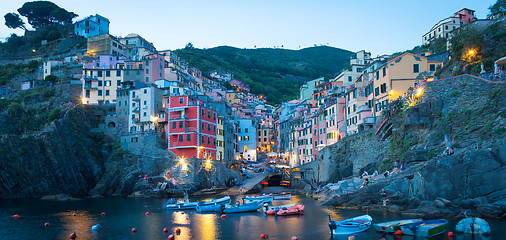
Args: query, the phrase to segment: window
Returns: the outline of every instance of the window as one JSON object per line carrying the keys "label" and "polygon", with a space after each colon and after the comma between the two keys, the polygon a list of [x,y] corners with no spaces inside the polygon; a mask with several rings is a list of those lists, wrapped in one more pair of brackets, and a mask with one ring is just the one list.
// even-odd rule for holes
{"label": "window", "polygon": [[386,76],[386,70],[385,66],[382,70],[382,75],[383,77]]}
{"label": "window", "polygon": [[356,90],[354,90],[353,93],[353,97],[355,100],[356,96]]}
{"label": "window", "polygon": [[116,71],[116,76],[119,77],[121,76],[121,71],[119,70]]}
{"label": "window", "polygon": [[104,72],[106,72],[106,77],[110,77],[110,71],[108,70]]}
{"label": "window", "polygon": [[98,90],[98,96],[102,96],[103,93],[102,90]]}
{"label": "window", "polygon": [[147,101],[144,101],[143,104],[146,105],[147,105]]}
{"label": "window", "polygon": [[117,86],[119,87],[121,84],[121,80],[117,80]]}
{"label": "window", "polygon": [[419,73],[419,64],[413,64],[413,73]]}
{"label": "window", "polygon": [[145,80],[145,82],[149,82],[149,77],[146,77]]}
{"label": "window", "polygon": [[148,90],[146,89],[144,89],[144,94],[147,94],[148,92]]}
{"label": "window", "polygon": [[248,133],[248,128],[245,128],[245,133]]}
{"label": "window", "polygon": [[429,67],[430,72],[431,71],[435,71],[435,64],[430,64]]}
{"label": "window", "polygon": [[179,137],[178,141],[181,142],[183,141],[183,135],[181,134],[177,136]]}
{"label": "window", "polygon": [[348,82],[352,82],[352,76],[348,76]]}
{"label": "window", "polygon": [[172,129],[176,129],[176,122],[174,122],[176,121],[172,122]]}
{"label": "window", "polygon": [[376,71],[376,80],[379,80],[379,71]]}
{"label": "window", "polygon": [[207,126],[208,128],[207,127],[208,131],[211,131],[211,126],[208,122]]}
{"label": "window", "polygon": [[143,116],[147,116],[147,113],[145,112],[143,112]]}
{"label": "window", "polygon": [[213,131],[216,132],[216,126],[214,124],[213,129]]}
{"label": "window", "polygon": [[202,130],[205,130],[205,123],[203,122],[202,121],[201,126]]}
{"label": "window", "polygon": [[204,143],[205,143],[205,137],[203,135],[201,138],[201,142]]}
{"label": "window", "polygon": [[183,121],[179,121],[179,128],[183,128]]}
{"label": "window", "polygon": [[448,25],[447,26],[446,24],[445,29],[448,30]]}
{"label": "window", "polygon": [[97,71],[97,75],[98,77],[102,77],[102,71]]}
{"label": "window", "polygon": [[103,81],[99,80],[98,82],[98,86],[102,86],[103,85]]}
{"label": "window", "polygon": [[202,109],[202,116],[205,116],[205,109]]}
{"label": "window", "polygon": [[207,143],[210,144],[211,144],[211,137],[208,136],[207,139]]}
{"label": "window", "polygon": [[110,96],[110,90],[105,90],[105,96]]}
{"label": "window", "polygon": [[111,81],[109,80],[107,81],[105,81],[104,84],[106,86],[111,86]]}

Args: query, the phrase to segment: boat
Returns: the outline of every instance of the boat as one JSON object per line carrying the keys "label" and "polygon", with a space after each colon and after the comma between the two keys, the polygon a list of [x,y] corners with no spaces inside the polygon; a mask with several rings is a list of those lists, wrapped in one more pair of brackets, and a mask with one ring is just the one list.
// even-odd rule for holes
{"label": "boat", "polygon": [[358,216],[353,218],[347,219],[337,222],[332,221],[330,217],[329,215],[329,227],[331,230],[331,235],[349,235],[365,231],[370,227],[372,221],[372,217],[369,215],[361,215],[363,216]]}
{"label": "boat", "polygon": [[291,193],[288,193],[284,192],[280,194],[277,194],[273,195],[273,200],[291,200]]}
{"label": "boat", "polygon": [[[292,203],[290,204],[289,204],[277,206],[268,207],[267,209],[265,208],[263,208],[264,212],[270,215],[272,215],[276,212],[280,210],[280,209],[287,208],[295,206],[295,205],[296,204]],[[269,211],[272,211],[272,214],[269,214]]]}
{"label": "boat", "polygon": [[215,205],[218,204],[230,204],[231,201],[230,196],[225,196],[216,200],[212,199],[207,201],[194,202],[190,202],[170,203],[173,202],[173,199],[169,199],[168,202],[161,208],[168,210],[195,210],[197,206]]}
{"label": "boat", "polygon": [[222,212],[225,208],[225,204],[217,204],[213,205],[207,205],[197,206],[196,208],[197,212]]}
{"label": "boat", "polygon": [[435,220],[426,220],[401,226],[401,230],[403,234],[410,235],[412,235],[420,237],[431,237],[440,234],[442,234],[445,230],[448,221],[444,219],[439,219]]}
{"label": "boat", "polygon": [[490,234],[490,227],[488,223],[483,219],[475,217],[468,217],[459,221],[457,225],[456,226],[456,231],[458,232],[476,234]]}
{"label": "boat", "polygon": [[249,203],[245,203],[241,205],[238,204],[238,203],[234,205],[229,205],[224,208],[223,213],[227,214],[232,213],[239,213],[256,211],[263,206],[263,202],[261,201],[256,201]]}
{"label": "boat", "polygon": [[242,198],[244,203],[249,203],[257,201],[261,201],[263,203],[272,203],[272,202],[274,199],[272,195],[262,195],[258,196],[245,196]]}
{"label": "boat", "polygon": [[278,216],[299,215],[304,213],[303,212],[303,211],[305,207],[304,205],[295,205],[295,206],[277,211],[276,214]]}
{"label": "boat", "polygon": [[422,221],[422,219],[406,219],[402,220],[392,221],[374,224],[373,225],[376,231],[380,232],[393,233],[398,230],[400,230],[400,226],[417,222]]}

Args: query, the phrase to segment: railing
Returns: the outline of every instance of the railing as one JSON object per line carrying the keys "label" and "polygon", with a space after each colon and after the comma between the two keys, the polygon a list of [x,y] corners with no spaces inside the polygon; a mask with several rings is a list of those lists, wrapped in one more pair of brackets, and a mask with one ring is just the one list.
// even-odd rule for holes
{"label": "railing", "polygon": [[170,115],[170,120],[187,120],[187,115],[185,114],[182,116],[179,114],[175,115]]}
{"label": "railing", "polygon": [[84,89],[98,89],[98,87],[95,87],[90,84],[85,84],[84,87]]}
{"label": "railing", "polygon": [[136,102],[140,101],[140,99],[137,95],[136,97],[134,97],[133,96],[132,101],[138,101]]}
{"label": "railing", "polygon": [[140,112],[140,108],[138,107],[134,107],[132,110],[132,112]]}
{"label": "railing", "polygon": [[368,124],[374,124],[375,122],[375,118],[373,117],[367,117],[363,119],[363,123]]}
{"label": "railing", "polygon": [[98,77],[93,77],[85,75],[83,76],[84,80],[94,80],[94,81],[98,80]]}
{"label": "railing", "polygon": [[372,109],[370,108],[366,105],[361,105],[363,106],[359,106],[357,110],[357,112],[368,111],[369,111]]}
{"label": "railing", "polygon": [[170,145],[173,147],[184,147],[193,148],[197,148],[196,143],[195,141],[189,141],[191,142],[186,141],[180,142],[173,142],[171,141]]}

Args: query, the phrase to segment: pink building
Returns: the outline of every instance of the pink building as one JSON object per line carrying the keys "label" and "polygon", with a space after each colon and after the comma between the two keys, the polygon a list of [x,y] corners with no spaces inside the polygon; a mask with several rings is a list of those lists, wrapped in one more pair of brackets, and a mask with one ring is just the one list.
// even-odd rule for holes
{"label": "pink building", "polygon": [[166,57],[160,54],[153,54],[151,55],[145,56],[143,60],[144,64],[144,81],[146,84],[150,83],[155,84],[155,81],[160,79],[164,79],[165,78],[164,73],[165,73],[164,69],[167,65],[165,60],[163,59]]}
{"label": "pink building", "polygon": [[464,25],[470,22],[477,20],[477,19],[474,15],[475,10],[466,9],[468,8],[463,8],[463,9],[455,13],[454,12],[454,17],[456,17],[460,18],[461,24]]}

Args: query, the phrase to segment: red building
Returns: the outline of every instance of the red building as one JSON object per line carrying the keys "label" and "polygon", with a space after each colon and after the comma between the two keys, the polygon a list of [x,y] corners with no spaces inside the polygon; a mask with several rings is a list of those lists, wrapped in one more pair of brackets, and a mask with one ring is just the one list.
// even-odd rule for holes
{"label": "red building", "polygon": [[214,109],[208,106],[202,101],[190,96],[165,96],[164,102],[167,115],[167,123],[165,127],[165,131],[167,135],[168,150],[180,157],[190,158],[194,157],[204,159],[209,158],[215,160],[216,156],[217,113]]}
{"label": "red building", "polygon": [[460,18],[461,24],[464,25],[470,22],[477,20],[478,19],[474,16],[474,12],[476,11],[470,9],[464,8],[463,9],[455,13],[454,12],[454,17],[456,17]]}

